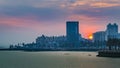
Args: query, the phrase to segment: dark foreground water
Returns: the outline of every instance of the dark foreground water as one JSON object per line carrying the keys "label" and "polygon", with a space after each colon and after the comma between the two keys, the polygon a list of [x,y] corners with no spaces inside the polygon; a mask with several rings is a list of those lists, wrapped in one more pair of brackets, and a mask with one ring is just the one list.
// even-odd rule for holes
{"label": "dark foreground water", "polygon": [[57,52],[30,52],[14,51],[0,51],[0,68],[120,68],[120,58],[108,58],[100,57],[96,57],[97,53],[95,52],[66,52],[68,51],[62,52],[63,51]]}

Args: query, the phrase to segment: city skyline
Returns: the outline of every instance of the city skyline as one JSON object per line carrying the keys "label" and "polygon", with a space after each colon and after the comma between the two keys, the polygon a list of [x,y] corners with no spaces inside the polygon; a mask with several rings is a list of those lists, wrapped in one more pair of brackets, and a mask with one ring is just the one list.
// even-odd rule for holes
{"label": "city skyline", "polygon": [[79,26],[79,33],[82,34],[83,37],[88,38],[88,36],[97,31],[103,31],[107,29],[105,28],[108,23],[116,23],[119,25],[120,25],[119,21],[120,15],[119,16],[120,10],[120,1],[118,0],[101,0],[103,1],[95,0],[64,0],[60,1],[56,0],[48,0],[50,1],[42,0],[24,0],[14,1],[16,0],[9,1],[5,0],[1,0],[0,3],[0,34],[1,32],[0,39],[0,45],[3,46],[9,46],[9,44],[15,44],[19,42],[23,42],[28,43],[34,41],[35,38],[43,34],[50,36],[57,35],[66,35],[66,27],[65,22],[69,20],[75,20],[79,21],[80,25]]}
{"label": "city skyline", "polygon": [[120,45],[116,43],[116,45],[115,42],[117,42],[118,42],[120,38],[120,33],[118,31],[118,25],[116,23],[112,24],[110,23],[107,25],[106,26],[107,29],[104,31],[98,31],[94,33],[93,32],[93,36],[92,34],[89,39],[86,39],[80,36],[82,35],[79,32],[79,21],[66,21],[66,36],[48,36],[44,35],[40,36],[37,37],[35,42],[27,43],[21,43],[15,44],[11,44],[9,48],[12,49],[33,49],[37,50],[35,49],[42,50],[40,49],[56,50],[56,49],[59,50],[70,49],[75,50],[73,49],[78,49],[82,50],[81,49],[85,50],[87,47],[88,51],[89,49],[93,50],[97,50],[103,48],[101,49],[108,48],[108,45],[105,45],[109,42],[110,43],[112,43],[108,41],[112,39],[113,41],[114,39],[114,43],[116,46],[114,46],[119,48],[118,45]]}

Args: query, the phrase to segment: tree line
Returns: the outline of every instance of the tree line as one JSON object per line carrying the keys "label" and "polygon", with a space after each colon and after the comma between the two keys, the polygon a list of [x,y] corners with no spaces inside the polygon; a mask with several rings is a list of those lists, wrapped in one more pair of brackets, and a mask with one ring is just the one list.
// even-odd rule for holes
{"label": "tree line", "polygon": [[107,42],[107,47],[108,45],[109,50],[120,50],[120,39],[114,38],[109,38]]}

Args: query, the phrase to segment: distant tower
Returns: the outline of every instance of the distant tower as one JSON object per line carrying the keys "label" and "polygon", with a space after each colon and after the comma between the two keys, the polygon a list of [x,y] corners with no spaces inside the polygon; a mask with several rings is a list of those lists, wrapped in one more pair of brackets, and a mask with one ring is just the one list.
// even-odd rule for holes
{"label": "distant tower", "polygon": [[77,45],[79,41],[79,22],[77,21],[67,21],[66,24],[67,31],[66,32],[67,36],[67,40],[70,44],[71,45]]}
{"label": "distant tower", "polygon": [[107,37],[108,38],[117,38],[118,34],[118,26],[115,22],[114,24],[109,23],[107,26],[107,31],[106,29]]}

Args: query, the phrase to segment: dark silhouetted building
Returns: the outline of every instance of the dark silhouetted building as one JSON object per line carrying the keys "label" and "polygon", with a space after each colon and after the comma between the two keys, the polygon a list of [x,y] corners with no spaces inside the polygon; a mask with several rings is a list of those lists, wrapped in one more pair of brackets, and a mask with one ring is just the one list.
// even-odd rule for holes
{"label": "dark silhouetted building", "polygon": [[95,42],[100,41],[98,42],[102,42],[106,41],[106,32],[104,31],[101,31],[93,33],[93,41]]}
{"label": "dark silhouetted building", "polygon": [[115,22],[114,24],[109,23],[107,26],[107,31],[106,29],[107,37],[108,38],[117,38],[118,34],[118,26]]}
{"label": "dark silhouetted building", "polygon": [[95,46],[102,47],[104,48],[106,45],[106,43],[105,43],[107,39],[106,36],[106,32],[104,31],[101,31],[93,33],[93,41]]}
{"label": "dark silhouetted building", "polygon": [[66,29],[67,40],[70,45],[74,46],[79,44],[79,22],[77,21],[67,21],[66,24],[67,31]]}

